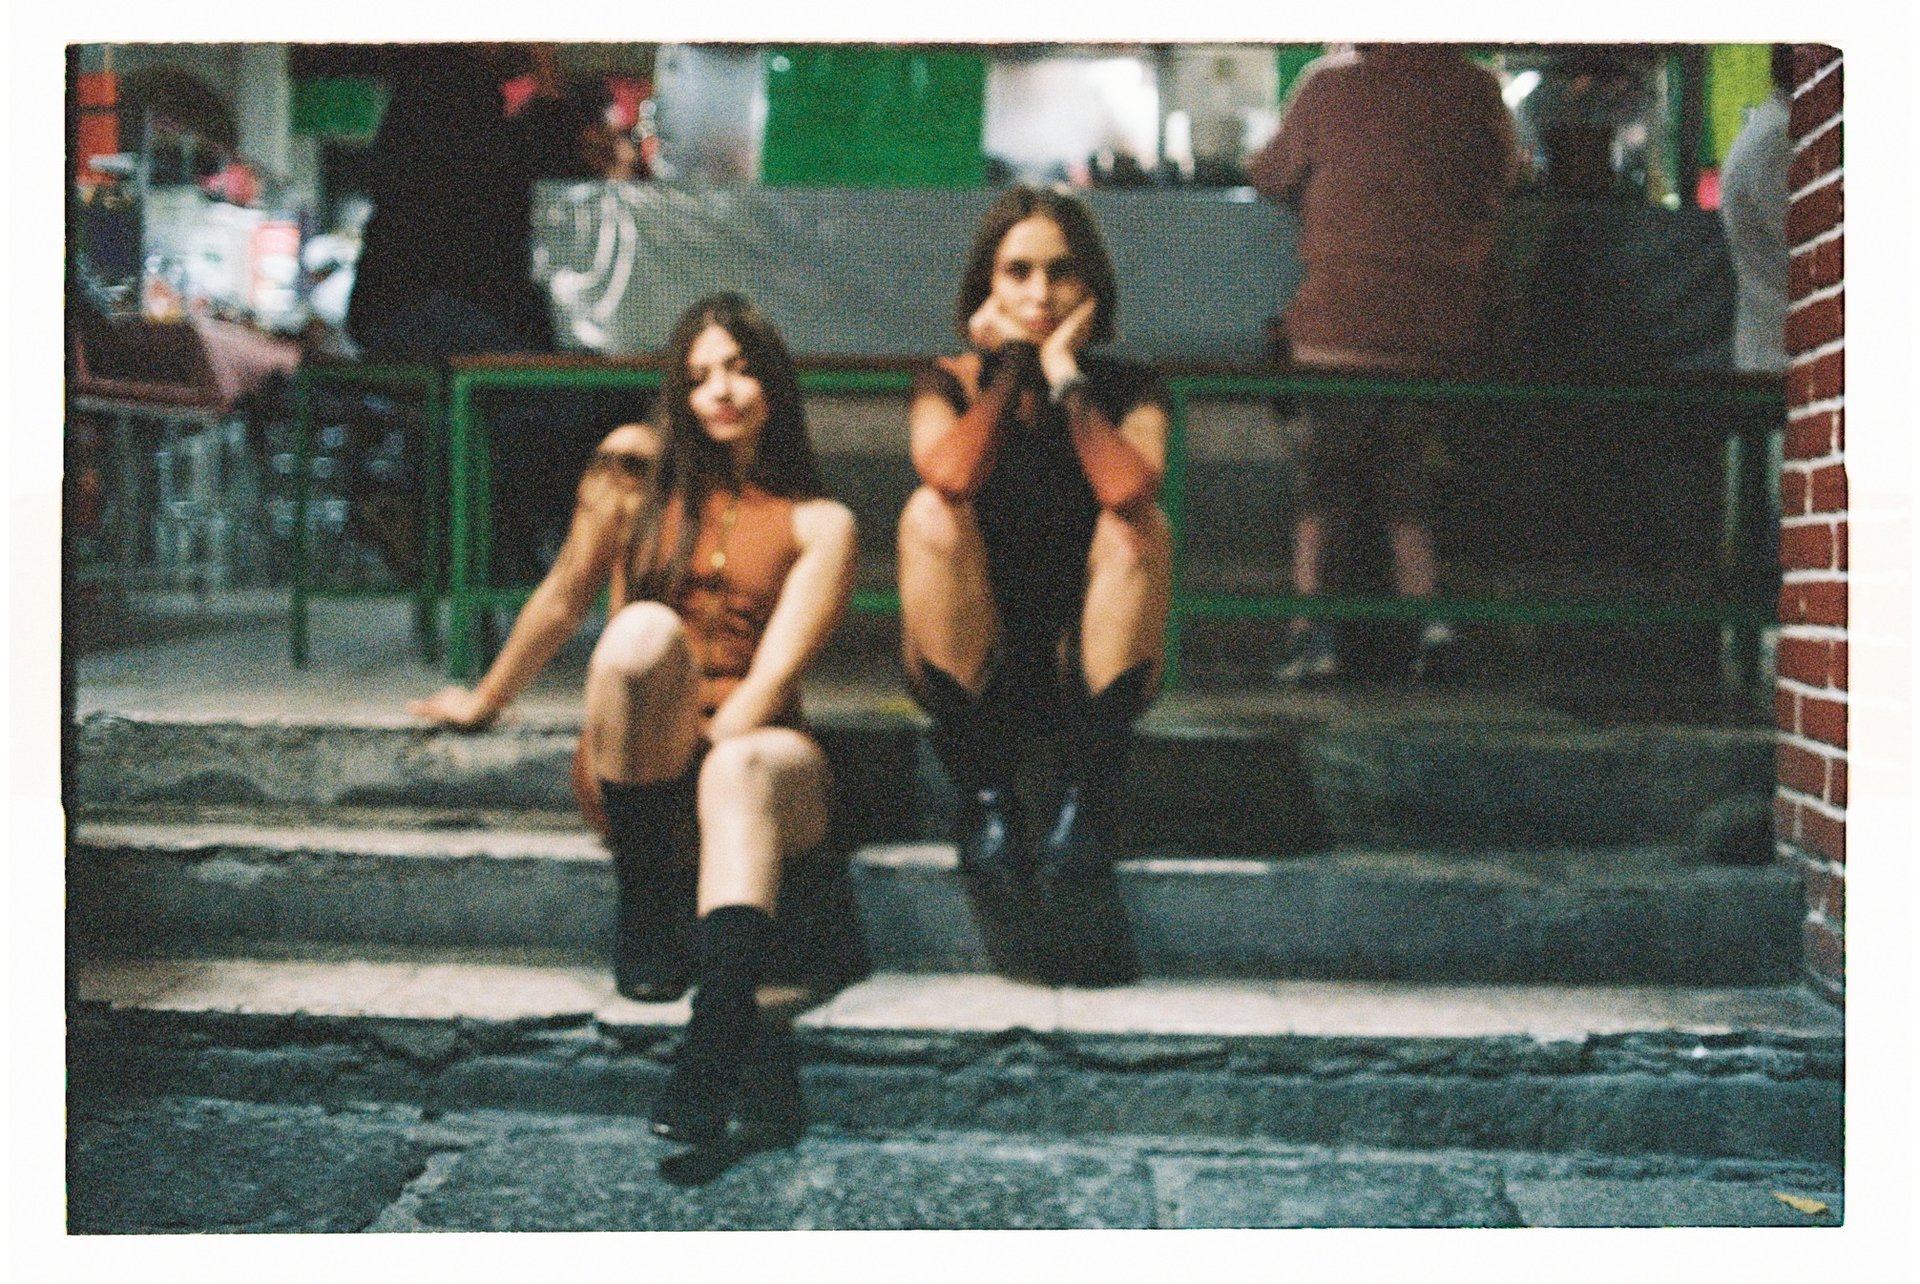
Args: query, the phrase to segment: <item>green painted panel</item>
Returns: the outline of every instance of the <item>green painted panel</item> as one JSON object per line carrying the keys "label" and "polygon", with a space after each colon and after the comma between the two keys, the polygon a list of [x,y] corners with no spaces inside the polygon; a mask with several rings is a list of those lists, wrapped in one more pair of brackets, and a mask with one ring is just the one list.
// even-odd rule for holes
{"label": "green painted panel", "polygon": [[984,183],[983,133],[987,61],[983,55],[873,46],[784,46],[770,49],[766,55],[767,117],[762,149],[762,181],[770,185],[967,188]]}
{"label": "green painted panel", "polygon": [[1277,81],[1277,102],[1281,105],[1288,103],[1295,82],[1304,68],[1310,63],[1324,54],[1326,46],[1322,44],[1280,45],[1276,49]]}
{"label": "green painted panel", "polygon": [[1706,63],[1705,100],[1706,127],[1700,160],[1703,165],[1717,167],[1722,164],[1744,121],[1746,110],[1768,98],[1772,90],[1770,46],[1763,44],[1723,44],[1709,47]]}
{"label": "green painted panel", "polygon": [[371,139],[377,131],[390,97],[388,89],[376,80],[357,77],[307,77],[293,80],[290,108],[291,131],[296,135]]}

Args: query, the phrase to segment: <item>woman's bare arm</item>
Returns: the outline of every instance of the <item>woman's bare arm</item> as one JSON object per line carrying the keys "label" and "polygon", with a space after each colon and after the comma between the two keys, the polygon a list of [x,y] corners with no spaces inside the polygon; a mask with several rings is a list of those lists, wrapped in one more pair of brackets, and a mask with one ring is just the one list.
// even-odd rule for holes
{"label": "woman's bare arm", "polygon": [[409,702],[408,711],[415,716],[468,731],[485,727],[530,684],[565,642],[577,632],[610,574],[640,501],[641,485],[638,475],[651,453],[645,449],[650,433],[639,425],[618,428],[602,444],[599,455],[580,482],[570,531],[553,565],[520,612],[498,657],[473,689],[450,685],[426,699]]}
{"label": "woman's bare arm", "polygon": [[1083,470],[1102,507],[1123,514],[1156,499],[1164,470],[1168,420],[1164,409],[1154,402],[1141,402],[1126,413],[1118,426],[1111,423],[1082,385],[1069,388],[1064,400],[1069,433]]}
{"label": "woman's bare arm", "polygon": [[1002,349],[1005,355],[993,377],[964,411],[956,411],[951,402],[937,390],[922,390],[913,400],[909,412],[911,458],[922,481],[948,498],[958,500],[972,498],[991,471],[998,442],[998,429],[1009,403],[1024,386],[1038,386],[1037,356],[1031,343],[1005,343]]}
{"label": "woman's bare arm", "polygon": [[801,552],[789,572],[744,679],[716,710],[707,731],[713,742],[764,726],[790,707],[803,672],[825,645],[844,612],[852,593],[857,534],[851,512],[836,500],[816,499],[795,505],[792,526]]}

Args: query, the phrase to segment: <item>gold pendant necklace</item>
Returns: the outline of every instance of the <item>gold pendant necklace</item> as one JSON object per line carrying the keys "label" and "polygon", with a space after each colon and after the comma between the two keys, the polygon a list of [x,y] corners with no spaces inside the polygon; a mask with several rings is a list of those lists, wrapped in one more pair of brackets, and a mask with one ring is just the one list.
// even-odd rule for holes
{"label": "gold pendant necklace", "polygon": [[721,519],[721,530],[717,546],[709,558],[710,571],[717,573],[725,567],[728,559],[727,548],[737,520],[740,501],[740,492],[732,492]]}

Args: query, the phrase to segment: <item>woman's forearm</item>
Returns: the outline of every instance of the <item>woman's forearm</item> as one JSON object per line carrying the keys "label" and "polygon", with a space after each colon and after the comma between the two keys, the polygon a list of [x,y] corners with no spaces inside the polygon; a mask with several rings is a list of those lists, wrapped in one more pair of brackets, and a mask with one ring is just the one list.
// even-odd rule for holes
{"label": "woman's forearm", "polygon": [[1095,496],[1104,509],[1124,513],[1156,497],[1161,480],[1160,471],[1130,443],[1094,404],[1083,386],[1069,387],[1063,400],[1071,442]]}
{"label": "woman's forearm", "polygon": [[584,621],[585,612],[576,608],[550,579],[539,586],[521,610],[500,653],[474,690],[493,712],[506,707],[525,690]]}
{"label": "woman's forearm", "polygon": [[976,493],[992,470],[1000,425],[1010,403],[1023,387],[1037,383],[1037,352],[1030,344],[1011,344],[1002,349],[1004,355],[994,375],[967,409],[953,416],[949,425],[924,447],[914,451],[914,462],[923,482],[950,499],[967,499]]}

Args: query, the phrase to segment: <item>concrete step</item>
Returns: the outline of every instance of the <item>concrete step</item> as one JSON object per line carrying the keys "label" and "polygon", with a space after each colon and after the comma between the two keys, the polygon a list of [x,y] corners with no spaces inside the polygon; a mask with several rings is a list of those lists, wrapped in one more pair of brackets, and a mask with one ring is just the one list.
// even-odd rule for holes
{"label": "concrete step", "polygon": [[[1127,829],[1141,850],[1183,849],[1199,854],[1274,855],[1341,846],[1391,847],[1688,844],[1704,859],[1766,861],[1774,734],[1768,728],[1652,725],[1594,726],[1535,708],[1465,700],[1357,711],[1339,703],[1296,703],[1288,713],[1233,719],[1156,715],[1142,725],[1128,784]],[[402,718],[209,718],[96,712],[82,719],[75,738],[74,797],[82,808],[157,802],[567,809],[577,718],[531,718],[475,736],[422,728]],[[837,780],[834,843],[838,848],[944,836],[953,796],[923,739],[923,722],[897,699],[884,707],[828,709],[814,720]]]}
{"label": "concrete step", "polygon": [[[1684,849],[1643,847],[1512,852],[1343,849],[1289,858],[1136,858],[1119,866],[1120,894],[1142,969],[1153,976],[1241,976],[1428,981],[1536,981],[1722,984],[1780,982],[1796,976],[1801,952],[1802,897],[1795,873],[1781,866],[1727,867],[1688,865]],[[948,843],[871,846],[856,853],[850,868],[868,955],[877,968],[898,971],[970,972],[993,970]]]}
{"label": "concrete step", "polygon": [[[66,867],[69,948],[86,955],[123,957],[162,952],[208,956],[265,951],[290,956],[349,951],[363,957],[431,952],[444,956],[520,956],[598,968],[611,956],[615,887],[607,851],[574,811],[366,807],[328,808],[226,806],[106,810],[74,823]],[[780,966],[788,974],[843,980],[869,970],[851,906],[844,861],[826,856],[790,866],[783,885]]]}
{"label": "concrete step", "polygon": [[[1746,983],[1790,980],[1799,961],[1801,898],[1792,872],[1778,866],[1743,868],[1689,865],[1685,849],[1650,847],[1525,852],[1344,850],[1281,858],[1146,857],[1121,863],[1120,888],[1138,955],[1148,975]],[[94,816],[76,823],[67,870],[71,944],[86,953],[224,952],[316,946],[525,950],[597,966],[609,950],[614,884],[603,846],[567,812],[480,813],[425,809],[259,810],[232,807]],[[783,902],[787,965],[799,974],[853,977],[873,966],[896,971],[991,971],[948,844],[869,845],[846,862],[827,853],[790,867]]]}
{"label": "concrete step", "polygon": [[[956,1128],[1057,1136],[1164,1135],[1255,1138],[1304,1144],[1715,1156],[1838,1163],[1842,1150],[1844,1045],[1838,1013],[1796,987],[1724,988],[1369,984],[1345,982],[1149,982],[1100,992],[1045,988],[991,977],[882,974],[827,997],[761,995],[792,1013],[814,1123],[867,1134]],[[68,1024],[69,1089],[82,1101],[131,1093],[334,1104],[403,1100],[439,1111],[502,1108],[609,1114],[642,1114],[663,1078],[687,1005],[640,1005],[617,997],[600,970],[491,965],[152,959],[75,964]]]}

